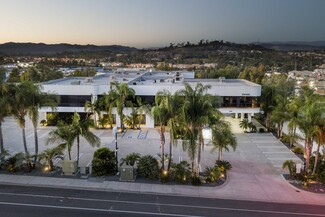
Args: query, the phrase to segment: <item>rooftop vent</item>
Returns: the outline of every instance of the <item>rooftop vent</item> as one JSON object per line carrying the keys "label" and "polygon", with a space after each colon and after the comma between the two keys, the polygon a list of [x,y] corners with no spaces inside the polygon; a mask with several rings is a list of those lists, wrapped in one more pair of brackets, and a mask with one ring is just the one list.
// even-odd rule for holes
{"label": "rooftop vent", "polygon": [[93,81],[91,77],[87,77],[85,80],[86,83],[92,83]]}
{"label": "rooftop vent", "polygon": [[224,77],[219,77],[219,82],[226,82],[226,78]]}
{"label": "rooftop vent", "polygon": [[81,83],[81,81],[71,81],[71,85],[80,85]]}

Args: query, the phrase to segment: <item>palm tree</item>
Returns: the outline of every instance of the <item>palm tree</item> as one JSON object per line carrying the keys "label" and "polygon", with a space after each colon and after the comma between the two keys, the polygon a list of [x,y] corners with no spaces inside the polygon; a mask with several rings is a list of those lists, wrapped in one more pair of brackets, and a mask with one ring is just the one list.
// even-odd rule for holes
{"label": "palm tree", "polygon": [[28,113],[29,110],[33,104],[33,93],[37,92],[38,87],[33,84],[34,83],[28,82],[23,82],[17,85],[13,84],[12,83],[9,87],[10,99],[11,109],[11,113],[17,121],[22,131],[23,139],[23,144],[26,155],[30,154],[29,153],[27,146],[25,130],[25,122],[26,122],[25,118]]}
{"label": "palm tree", "polygon": [[292,160],[287,160],[283,163],[282,168],[283,170],[287,168],[289,170],[290,176],[291,176],[295,175],[296,165],[294,161]]}
{"label": "palm tree", "polygon": [[316,126],[314,138],[317,144],[317,147],[315,155],[315,160],[313,169],[312,174],[313,176],[316,172],[319,157],[320,147],[323,145],[325,145],[325,118],[321,118],[321,120],[317,126]]}
{"label": "palm tree", "polygon": [[300,108],[300,116],[298,121],[298,125],[301,131],[304,135],[305,144],[306,162],[306,170],[308,173],[309,167],[311,154],[313,143],[313,139],[316,133],[317,129],[317,127],[322,119],[325,112],[325,109],[323,105],[319,103],[319,99],[318,95],[314,94],[312,90],[305,88],[303,90],[304,105]]}
{"label": "palm tree", "polygon": [[288,119],[290,120],[288,124],[288,126],[289,142],[290,146],[294,146],[292,145],[296,142],[297,136],[296,131],[298,123],[299,115],[299,107],[302,106],[300,101],[299,98],[294,98],[294,99],[290,101],[287,105]]}
{"label": "palm tree", "polygon": [[63,147],[61,146],[56,146],[58,147],[50,148],[45,150],[40,154],[39,155],[39,161],[40,161],[44,160],[46,165],[50,166],[49,167],[49,171],[52,171],[54,166],[53,164],[53,160],[58,159],[64,160]]}
{"label": "palm tree", "polygon": [[81,121],[80,118],[79,114],[75,112],[73,118],[71,126],[72,127],[72,131],[74,131],[77,142],[77,168],[79,164],[80,140],[80,137],[82,137],[93,147],[99,147],[100,145],[100,138],[90,131],[90,127],[92,126],[92,122],[91,120],[87,118],[87,119]]}
{"label": "palm tree", "polygon": [[184,97],[183,112],[184,116],[183,118],[186,124],[186,130],[187,132],[185,136],[187,140],[183,141],[183,147],[188,150],[189,157],[191,161],[192,173],[194,173],[194,160],[197,152],[197,158],[198,162],[197,169],[197,174],[200,169],[201,151],[204,145],[202,131],[205,125],[207,125],[211,116],[211,115],[215,110],[212,104],[212,96],[206,93],[210,86],[205,84],[205,86],[198,82],[194,90],[188,83],[185,83],[185,89],[178,91],[178,94]]}
{"label": "palm tree", "polygon": [[169,116],[169,112],[167,108],[163,102],[162,104],[162,98],[158,96],[162,93],[160,92],[158,92],[155,98],[155,105],[152,109],[151,111],[155,121],[155,123],[159,125],[160,142],[161,156],[161,162],[162,166],[161,169],[164,170],[164,160],[165,152],[164,154],[165,140],[165,132],[167,123]]}
{"label": "palm tree", "polygon": [[35,155],[34,163],[36,163],[38,155],[38,149],[39,147],[38,142],[38,138],[37,125],[39,121],[39,111],[38,113],[39,108],[46,107],[52,107],[53,110],[57,104],[58,100],[56,96],[52,94],[42,93],[40,90],[39,86],[35,86],[35,87],[31,93],[30,93],[32,97],[32,103],[29,109],[28,110],[28,115],[32,122],[34,130],[35,150]]}
{"label": "palm tree", "polygon": [[277,95],[275,99],[276,99],[276,105],[277,105],[271,114],[271,121],[277,124],[277,134],[278,138],[282,138],[282,133],[283,125],[286,120],[288,120],[287,103],[286,95]]}
{"label": "palm tree", "polygon": [[123,124],[124,116],[123,111],[126,105],[130,103],[127,99],[131,97],[134,97],[135,93],[134,89],[130,88],[129,88],[127,83],[123,83],[113,82],[110,85],[110,89],[111,89],[108,95],[111,100],[112,104],[117,108],[117,112],[120,118],[121,126],[122,130],[124,130],[124,122]]}
{"label": "palm tree", "polygon": [[4,118],[10,114],[10,110],[8,94],[7,85],[6,86],[0,78],[0,80],[0,118],[0,152],[1,154],[5,152],[4,145],[2,130],[2,123],[4,122]]}
{"label": "palm tree", "polygon": [[[98,125],[97,120],[97,115],[100,116],[100,110],[98,105],[98,101],[99,100],[95,99],[92,101],[94,102],[88,101],[87,100],[84,106],[84,110],[87,114],[87,116],[90,112],[91,113],[93,114],[95,127],[97,128]],[[94,96],[90,97],[93,98],[93,97]]]}
{"label": "palm tree", "polygon": [[249,123],[247,118],[243,119],[242,122],[241,120],[239,124],[240,128],[244,129],[245,133],[249,127]]}
{"label": "palm tree", "polygon": [[216,160],[220,161],[222,158],[222,151],[224,150],[229,151],[229,147],[230,147],[235,151],[237,146],[237,142],[236,138],[232,132],[229,123],[224,121],[219,121],[219,123],[212,126],[212,142],[214,146],[211,151],[212,152],[216,150],[217,148],[218,152],[218,159]]}
{"label": "palm tree", "polygon": [[46,143],[48,146],[48,144],[59,143],[60,146],[64,148],[63,149],[67,148],[69,160],[72,160],[71,154],[71,150],[74,142],[76,138],[76,133],[72,126],[73,125],[68,125],[61,122],[59,122],[57,128],[58,129],[53,130],[49,133],[49,137]]}

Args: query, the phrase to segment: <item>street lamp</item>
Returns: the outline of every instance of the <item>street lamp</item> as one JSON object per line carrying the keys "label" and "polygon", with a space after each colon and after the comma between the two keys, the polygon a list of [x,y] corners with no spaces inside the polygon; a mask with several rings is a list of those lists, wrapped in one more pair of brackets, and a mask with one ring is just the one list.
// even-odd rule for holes
{"label": "street lamp", "polygon": [[117,126],[115,126],[112,131],[113,136],[115,136],[115,148],[116,164],[116,174],[118,174],[118,151],[117,140],[117,136],[118,130]]}

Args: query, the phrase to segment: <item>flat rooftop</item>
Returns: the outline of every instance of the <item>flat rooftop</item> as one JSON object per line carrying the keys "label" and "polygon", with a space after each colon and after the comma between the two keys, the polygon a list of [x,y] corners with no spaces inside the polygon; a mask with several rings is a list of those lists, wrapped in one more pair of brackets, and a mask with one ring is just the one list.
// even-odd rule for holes
{"label": "flat rooftop", "polygon": [[130,86],[135,85],[152,85],[154,84],[158,86],[175,85],[183,85],[184,82],[193,83],[201,83],[206,85],[217,86],[261,86],[247,80],[237,79],[194,79],[194,72],[184,71],[156,71],[120,70],[118,71],[110,72],[92,77],[68,77],[60,79],[49,81],[42,83],[42,85],[108,85],[112,82],[116,81],[120,83],[123,82],[128,83]]}

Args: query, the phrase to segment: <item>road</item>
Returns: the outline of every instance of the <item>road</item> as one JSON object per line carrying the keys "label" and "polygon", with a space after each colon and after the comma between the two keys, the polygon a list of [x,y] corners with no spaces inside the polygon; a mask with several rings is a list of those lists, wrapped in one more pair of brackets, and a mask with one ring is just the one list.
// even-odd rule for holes
{"label": "road", "polygon": [[178,217],[217,216],[248,216],[252,217],[259,216],[267,217],[296,216],[325,216],[325,206],[304,205],[296,204],[271,203],[248,201],[214,199],[174,196],[167,196],[151,194],[145,194],[105,191],[74,190],[23,186],[0,185],[0,207],[1,217],[23,217],[54,216],[66,217],[76,216],[80,217],[93,216],[125,216],[129,217],[152,216],[174,216]]}

